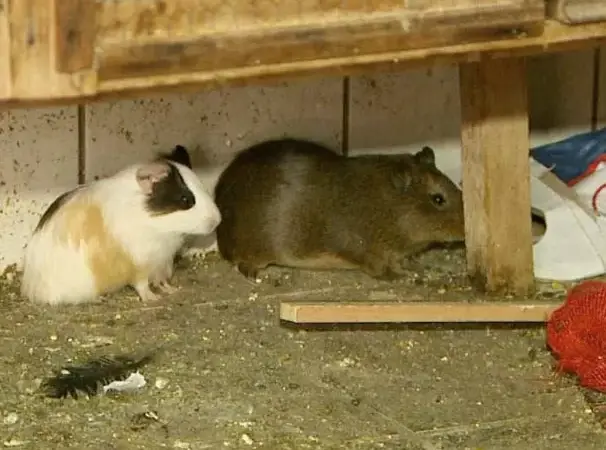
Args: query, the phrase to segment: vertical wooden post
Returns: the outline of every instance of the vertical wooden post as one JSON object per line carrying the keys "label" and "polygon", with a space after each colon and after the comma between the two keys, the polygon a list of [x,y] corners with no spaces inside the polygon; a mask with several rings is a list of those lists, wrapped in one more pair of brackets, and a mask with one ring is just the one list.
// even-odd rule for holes
{"label": "vertical wooden post", "polygon": [[[0,66],[0,76],[9,70],[10,80],[10,95],[13,100],[45,100],[51,98],[66,98],[96,92],[96,78],[93,69],[79,73],[62,73],[57,70],[57,65],[66,70],[78,69],[91,65],[92,43],[87,47],[93,36],[96,1],[80,2],[84,5],[88,4],[89,11],[78,16],[80,28],[90,27],[82,38],[75,29],[75,25],[67,19],[73,18],[73,14],[65,19],[61,13],[62,8],[75,4],[75,0],[67,2],[60,8],[57,3],[63,0],[46,1],[34,0],[0,0],[0,7],[4,8],[0,15],[0,53],[0,63],[6,59],[9,63],[8,68]],[[10,51],[6,51],[4,42],[7,34],[3,21],[8,21],[8,31]],[[5,90],[0,83],[0,96],[4,95]],[[62,39],[70,42],[61,45]],[[84,50],[79,50],[81,44]]]}
{"label": "vertical wooden post", "polygon": [[10,24],[8,6],[9,8],[8,0],[0,0],[0,100],[9,98],[11,94],[11,77],[10,62],[11,48],[9,30],[10,32]]}
{"label": "vertical wooden post", "polygon": [[63,73],[70,73],[93,68],[94,48],[96,36],[96,16],[97,2],[89,0],[54,0],[54,11],[56,27],[55,44],[56,71]]}
{"label": "vertical wooden post", "polygon": [[525,59],[520,58],[486,60],[459,65],[462,124],[461,135],[463,159],[463,188],[468,268],[471,276],[479,287],[489,291],[506,291],[521,295],[530,293],[534,289],[531,221],[529,155],[529,132]]}

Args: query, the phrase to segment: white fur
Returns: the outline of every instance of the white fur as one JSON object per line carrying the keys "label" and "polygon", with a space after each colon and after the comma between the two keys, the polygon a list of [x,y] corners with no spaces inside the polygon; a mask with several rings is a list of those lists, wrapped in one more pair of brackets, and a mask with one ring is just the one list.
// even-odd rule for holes
{"label": "white fur", "polygon": [[[211,253],[218,252],[218,248],[215,231],[213,233],[203,236],[194,236],[188,239],[180,252],[183,257],[191,259],[198,258],[202,258]],[[220,164],[203,167],[194,167],[193,171],[212,197],[214,200],[214,192],[219,178],[232,160]]]}
{"label": "white fur", "polygon": [[165,293],[175,289],[167,284],[173,270],[173,259],[188,234],[211,234],[221,219],[219,211],[211,197],[195,174],[188,168],[180,164],[172,163],[177,167],[185,182],[194,195],[196,203],[191,209],[152,218],[144,208],[145,196],[136,178],[137,170],[144,164],[135,164],[112,176],[81,187],[66,203],[60,207],[40,231],[34,233],[25,251],[22,294],[32,301],[49,304],[78,303],[93,301],[105,292],[97,292],[92,271],[86,259],[87,253],[97,242],[81,242],[79,247],[61,243],[56,234],[65,226],[65,207],[75,201],[87,200],[101,208],[107,232],[120,242],[137,267],[149,267],[149,279],[134,286],[142,300],[152,300],[157,298],[148,285],[156,283]]}

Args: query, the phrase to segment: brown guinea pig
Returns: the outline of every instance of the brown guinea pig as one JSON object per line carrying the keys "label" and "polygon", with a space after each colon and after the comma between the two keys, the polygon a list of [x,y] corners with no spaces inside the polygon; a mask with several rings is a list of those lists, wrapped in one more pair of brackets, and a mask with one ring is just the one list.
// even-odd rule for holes
{"label": "brown guinea pig", "polygon": [[461,190],[436,167],[434,151],[427,146],[415,154],[385,155],[341,156],[327,148],[312,142],[294,139],[281,139],[263,142],[242,151],[236,156],[221,175],[215,190],[215,201],[223,218],[217,229],[218,248],[222,256],[234,264],[243,275],[256,278],[258,271],[270,265],[310,269],[361,269],[375,278],[389,278],[405,274],[410,257],[424,250],[432,244],[464,240],[464,216]]}

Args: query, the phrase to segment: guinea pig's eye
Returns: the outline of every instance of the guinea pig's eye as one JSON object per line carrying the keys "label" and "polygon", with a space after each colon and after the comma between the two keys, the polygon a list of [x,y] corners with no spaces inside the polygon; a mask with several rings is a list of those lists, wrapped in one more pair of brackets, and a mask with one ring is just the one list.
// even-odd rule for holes
{"label": "guinea pig's eye", "polygon": [[446,200],[442,194],[432,194],[431,197],[432,202],[437,205],[440,206],[444,204]]}
{"label": "guinea pig's eye", "polygon": [[187,196],[183,195],[180,200],[182,204],[186,206],[190,206],[191,204],[191,199]]}

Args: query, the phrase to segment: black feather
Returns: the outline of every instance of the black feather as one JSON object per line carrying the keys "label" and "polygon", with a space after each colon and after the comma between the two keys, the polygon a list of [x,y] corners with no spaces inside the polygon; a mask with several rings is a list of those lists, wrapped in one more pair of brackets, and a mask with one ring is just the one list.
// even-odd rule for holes
{"label": "black feather", "polygon": [[91,360],[81,365],[65,366],[54,376],[47,379],[40,385],[40,391],[48,397],[55,398],[64,398],[70,396],[77,400],[79,391],[92,396],[97,394],[101,386],[105,385],[113,381],[126,379],[132,373],[151,361],[153,357],[153,352],[139,358],[123,355],[111,357],[102,357]]}

